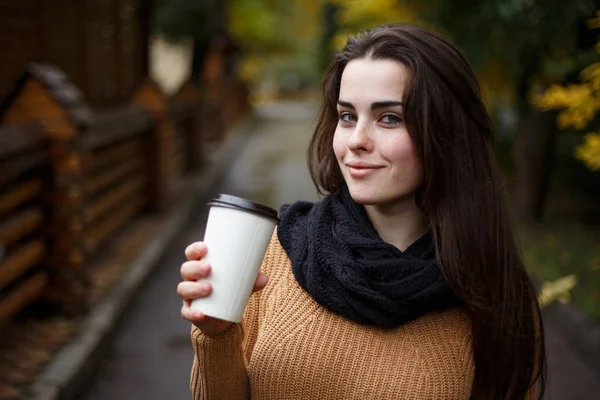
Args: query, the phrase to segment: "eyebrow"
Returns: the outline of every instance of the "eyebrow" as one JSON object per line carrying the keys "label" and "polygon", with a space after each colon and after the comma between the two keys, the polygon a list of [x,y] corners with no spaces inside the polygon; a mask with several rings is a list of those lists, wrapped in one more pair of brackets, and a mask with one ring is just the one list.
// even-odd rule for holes
{"label": "eyebrow", "polygon": [[[380,102],[375,102],[371,104],[371,110],[374,110],[382,108],[386,108],[396,106],[403,106],[403,103],[398,101],[378,101]],[[355,108],[352,103],[341,100],[338,100],[338,105],[348,108],[352,109],[356,109]]]}

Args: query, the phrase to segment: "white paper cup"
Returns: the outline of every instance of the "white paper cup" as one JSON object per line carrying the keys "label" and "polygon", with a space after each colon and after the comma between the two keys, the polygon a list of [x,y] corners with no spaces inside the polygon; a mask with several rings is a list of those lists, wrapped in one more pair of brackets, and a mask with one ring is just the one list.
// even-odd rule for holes
{"label": "white paper cup", "polygon": [[204,240],[208,248],[208,252],[203,259],[211,265],[211,272],[208,278],[201,280],[212,283],[213,291],[209,296],[194,300],[191,305],[192,309],[201,311],[206,315],[220,319],[238,323],[242,317],[275,227],[278,222],[277,211],[265,206],[237,197],[221,194],[209,203],[210,209]]}

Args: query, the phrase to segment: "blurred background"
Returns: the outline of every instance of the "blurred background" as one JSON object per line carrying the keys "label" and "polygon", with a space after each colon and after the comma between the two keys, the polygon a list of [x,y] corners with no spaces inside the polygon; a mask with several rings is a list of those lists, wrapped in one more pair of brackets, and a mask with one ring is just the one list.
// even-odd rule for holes
{"label": "blurred background", "polygon": [[[495,126],[498,159],[502,165],[527,266],[539,287],[549,336],[550,388],[547,398],[564,399],[596,398],[600,371],[600,117],[600,0],[211,0],[0,0],[0,317],[0,400],[28,398],[165,398],[176,389],[185,394],[191,354],[185,322],[169,322],[180,313],[174,287],[184,245],[198,238],[206,217],[202,209],[205,196],[225,190],[277,208],[287,201],[318,199],[304,165],[304,155],[319,104],[319,82],[332,54],[343,47],[347,36],[381,24],[408,23],[425,26],[457,44],[474,67]],[[162,240],[171,250],[158,255],[169,269],[137,284],[126,301],[115,294],[139,259]],[[119,351],[137,346],[141,355],[155,351],[155,345],[134,339],[150,331],[166,340],[179,357],[166,366],[167,350],[148,362],[162,365],[135,378],[122,371],[141,367]],[[89,327],[90,315],[110,301],[136,305],[127,319],[140,322],[121,327],[116,316],[108,328]],[[93,356],[83,369],[64,352],[88,338],[91,331],[101,337],[113,356]],[[150,298],[170,298],[161,315],[148,312],[158,305],[144,302]],[[191,211],[177,226],[171,219],[186,203]],[[160,381],[175,370],[179,377],[169,385]],[[53,378],[59,368],[68,379]],[[164,234],[167,225],[178,234]]]}

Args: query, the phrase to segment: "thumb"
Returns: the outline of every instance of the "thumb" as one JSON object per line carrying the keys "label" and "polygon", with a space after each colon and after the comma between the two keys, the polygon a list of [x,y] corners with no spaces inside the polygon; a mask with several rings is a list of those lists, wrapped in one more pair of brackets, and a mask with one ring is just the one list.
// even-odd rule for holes
{"label": "thumb", "polygon": [[259,291],[263,289],[266,285],[268,281],[268,277],[263,273],[259,272],[253,288],[253,292]]}

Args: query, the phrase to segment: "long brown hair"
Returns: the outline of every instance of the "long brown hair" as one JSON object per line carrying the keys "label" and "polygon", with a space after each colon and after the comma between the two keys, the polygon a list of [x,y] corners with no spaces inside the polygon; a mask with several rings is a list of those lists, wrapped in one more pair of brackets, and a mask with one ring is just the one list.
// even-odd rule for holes
{"label": "long brown hair", "polygon": [[512,230],[503,178],[494,156],[493,145],[494,139],[489,116],[481,98],[479,85],[467,61],[453,45],[425,29],[413,26],[385,26],[349,38],[344,50],[335,56],[323,80],[323,102],[309,147],[308,160],[311,176],[321,194],[336,190],[345,183],[332,149],[332,140],[338,120],[336,105],[339,96],[342,73],[349,62],[356,59],[387,59],[399,61],[408,68],[410,76],[403,98],[405,121],[413,142],[423,161],[424,181],[416,195],[417,204],[426,216],[432,229],[439,262],[446,278],[471,315],[475,373],[471,395],[472,399],[522,399],[537,381],[540,399],[545,388],[546,364],[542,319],[535,291],[526,270]]}

